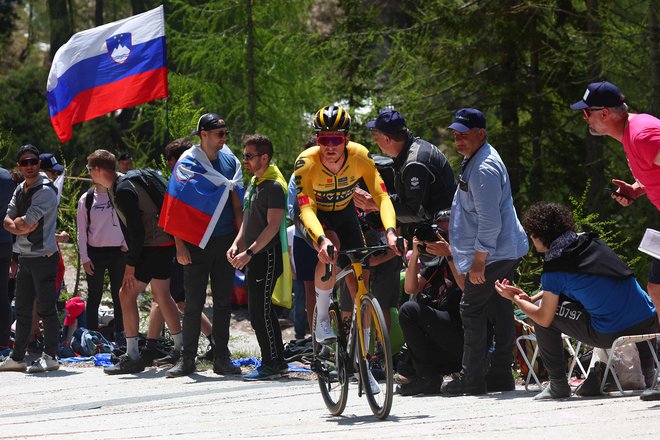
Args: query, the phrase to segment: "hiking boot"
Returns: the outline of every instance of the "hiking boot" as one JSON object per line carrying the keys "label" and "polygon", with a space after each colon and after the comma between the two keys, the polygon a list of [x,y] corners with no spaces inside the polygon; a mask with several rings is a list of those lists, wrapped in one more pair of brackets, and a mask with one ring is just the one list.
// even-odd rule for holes
{"label": "hiking boot", "polygon": [[276,369],[272,367],[265,365],[261,365],[253,370],[253,371],[243,376],[243,379],[247,381],[270,380],[277,379],[281,378],[281,373]]}
{"label": "hiking boot", "polygon": [[515,390],[515,380],[512,373],[512,369],[507,370],[493,371],[489,371],[486,376],[486,387],[488,392],[502,392],[511,391]]}
{"label": "hiking boot", "polygon": [[288,364],[286,361],[282,361],[277,368],[278,371],[283,375],[288,375],[290,371],[289,368]]}
{"label": "hiking boot", "polygon": [[214,360],[214,354],[213,345],[208,345],[206,352],[202,355],[197,356],[197,361],[200,362],[205,361],[209,362],[213,362]]}
{"label": "hiking boot", "polygon": [[163,353],[159,350],[154,348],[148,347],[144,347],[140,352],[140,357],[145,367],[150,367],[154,365],[154,360],[163,358]]}
{"label": "hiking boot", "polygon": [[166,373],[166,377],[172,378],[175,377],[188,376],[196,371],[195,359],[186,358],[182,356],[177,361],[176,365],[169,369]]}
{"label": "hiking boot", "polygon": [[452,380],[448,382],[444,382],[441,387],[441,393],[445,394],[460,395],[477,395],[486,394],[487,391],[485,379],[481,378],[471,378],[461,373],[459,375],[454,375]]}
{"label": "hiking boot", "polygon": [[9,371],[24,372],[28,369],[25,360],[15,361],[12,357],[7,357],[0,365],[0,371]]}
{"label": "hiking boot", "polygon": [[168,355],[154,360],[153,363],[154,366],[159,367],[170,366],[168,365],[174,366],[178,361],[181,356],[181,350],[179,349],[172,348]]}
{"label": "hiking boot", "polygon": [[399,394],[403,396],[411,396],[423,394],[428,395],[438,394],[441,392],[441,388],[443,381],[441,377],[418,377],[410,382],[398,386],[397,389]]}
{"label": "hiking boot", "polygon": [[214,360],[213,366],[213,370],[215,374],[222,375],[238,375],[242,374],[241,368],[233,364],[232,360],[227,356],[225,356]]}
{"label": "hiking boot", "polygon": [[145,370],[145,365],[142,358],[132,359],[125,354],[120,357],[118,363],[110,367],[104,368],[104,373],[110,375],[129,374],[133,374],[141,372]]}
{"label": "hiking boot", "polygon": [[336,342],[336,336],[330,324],[330,319],[325,319],[327,320],[318,321],[315,330],[315,338],[317,343],[324,345],[329,345]]}
{"label": "hiking boot", "polygon": [[586,378],[575,390],[575,395],[584,397],[593,396],[598,396],[602,395],[600,389],[602,381],[603,375],[603,364],[600,362],[595,362],[594,366],[590,369]]}
{"label": "hiking boot", "polygon": [[560,399],[567,398],[571,396],[571,389],[566,378],[556,379],[551,378],[549,383],[547,387],[541,392],[535,396],[534,396],[533,400],[543,400]]}
{"label": "hiking boot", "polygon": [[644,401],[655,401],[660,400],[660,390],[656,389],[648,389],[644,391],[640,394],[640,399]]}
{"label": "hiking boot", "polygon": [[41,373],[49,371],[54,371],[60,368],[59,362],[53,357],[44,353],[40,358],[34,361],[27,371],[29,373]]}

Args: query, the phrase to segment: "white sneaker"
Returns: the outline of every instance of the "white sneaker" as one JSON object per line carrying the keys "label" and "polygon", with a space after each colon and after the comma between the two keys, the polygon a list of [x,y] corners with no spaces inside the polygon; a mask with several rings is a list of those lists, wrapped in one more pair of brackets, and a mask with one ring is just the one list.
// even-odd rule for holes
{"label": "white sneaker", "polygon": [[329,318],[326,320],[318,321],[316,325],[315,332],[315,336],[316,342],[324,345],[328,345],[336,342],[336,336],[330,324]]}
{"label": "white sneaker", "polygon": [[379,384],[373,376],[370,369],[368,369],[368,376],[369,384],[372,394],[378,394],[381,392]]}
{"label": "white sneaker", "polygon": [[0,371],[12,371],[23,372],[27,370],[27,365],[24,360],[20,361],[14,361],[11,357],[7,357],[0,365]]}
{"label": "white sneaker", "polygon": [[33,363],[28,369],[27,373],[40,373],[50,371],[58,370],[60,366],[58,360],[44,353],[41,358],[37,359]]}

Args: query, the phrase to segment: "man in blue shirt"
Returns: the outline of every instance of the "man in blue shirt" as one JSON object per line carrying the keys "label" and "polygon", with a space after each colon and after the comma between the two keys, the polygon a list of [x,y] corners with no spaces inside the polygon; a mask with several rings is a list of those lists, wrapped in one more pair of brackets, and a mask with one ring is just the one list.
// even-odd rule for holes
{"label": "man in blue shirt", "polygon": [[[234,274],[234,269],[224,256],[233,243],[243,218],[241,199],[242,194],[237,194],[242,188],[232,190],[215,226],[211,237],[203,249],[191,243],[186,242],[175,236],[178,262],[184,266],[184,283],[186,303],[183,322],[183,349],[181,359],[166,373],[168,377],[189,375],[195,371],[195,358],[197,354],[201,315],[205,303],[207,283],[210,277],[213,299],[213,322],[212,329],[214,344],[214,372],[221,375],[234,374],[241,374],[241,370],[231,362],[228,345],[231,314],[231,297]],[[240,178],[242,183],[242,174],[240,162],[225,144],[228,132],[225,121],[215,113],[207,113],[200,117],[195,134],[200,137],[200,145],[193,147],[203,150],[214,169],[229,179],[233,179],[237,172],[241,173]]]}
{"label": "man in blue shirt", "polygon": [[[544,262],[540,293],[531,298],[520,289],[509,284],[508,280],[496,281],[496,289],[501,296],[515,303],[537,324],[536,331],[540,352],[551,383],[535,399],[555,399],[569,397],[571,392],[566,376],[562,337],[562,332],[593,347],[609,348],[619,336],[658,333],[660,329],[655,308],[649,296],[639,285],[630,269],[607,245],[592,234],[577,234],[572,214],[566,207],[553,203],[540,202],[531,206],[522,222],[537,251],[544,254]],[[637,344],[641,365],[647,387],[652,387],[656,373],[652,354],[646,342]]]}
{"label": "man in blue shirt", "polygon": [[[457,112],[453,122],[448,128],[453,130],[456,148],[464,158],[461,168],[458,187],[452,204],[449,233],[453,259],[459,273],[466,274],[464,291],[460,307],[464,331],[464,345],[461,374],[452,381],[443,384],[441,392],[449,394],[482,394],[488,391],[509,391],[515,388],[511,367],[513,362],[514,330],[513,310],[509,302],[495,294],[494,280],[512,277],[521,257],[529,251],[528,241],[515,212],[508,172],[497,151],[487,142],[485,117],[478,109],[464,108]],[[490,312],[495,328],[495,349],[487,365],[487,318]]]}

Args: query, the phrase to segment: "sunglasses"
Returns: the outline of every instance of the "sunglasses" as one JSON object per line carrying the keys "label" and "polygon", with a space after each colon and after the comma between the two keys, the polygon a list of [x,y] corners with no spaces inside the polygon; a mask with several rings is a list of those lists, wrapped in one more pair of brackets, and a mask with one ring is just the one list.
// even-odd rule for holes
{"label": "sunglasses", "polygon": [[261,156],[266,153],[256,154],[248,153],[244,153],[243,156],[244,160],[246,160],[248,161],[254,158],[255,157]]}
{"label": "sunglasses", "polygon": [[38,158],[25,158],[27,159],[22,159],[18,161],[18,164],[23,167],[34,165],[38,165],[40,161]]}
{"label": "sunglasses", "polygon": [[93,167],[88,164],[87,163],[86,168],[89,174],[91,174],[91,171],[96,167]]}
{"label": "sunglasses", "polygon": [[588,108],[582,109],[585,119],[589,118],[590,117],[592,112],[599,111],[605,109],[605,107],[590,107],[592,108]]}
{"label": "sunglasses", "polygon": [[322,146],[335,147],[343,145],[345,141],[345,137],[342,135],[318,135],[317,138],[317,143]]}
{"label": "sunglasses", "polygon": [[211,132],[221,137],[225,137],[228,136],[229,132],[229,130],[220,130],[218,131]]}

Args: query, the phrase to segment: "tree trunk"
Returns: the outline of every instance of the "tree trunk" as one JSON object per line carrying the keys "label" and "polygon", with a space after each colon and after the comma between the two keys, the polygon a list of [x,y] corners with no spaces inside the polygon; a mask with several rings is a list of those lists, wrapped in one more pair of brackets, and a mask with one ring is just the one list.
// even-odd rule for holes
{"label": "tree trunk", "polygon": [[99,26],[103,24],[104,24],[104,0],[96,0],[95,3],[95,26]]}
{"label": "tree trunk", "polygon": [[248,117],[247,132],[253,132],[256,127],[256,101],[255,82],[254,49],[254,32],[253,13],[252,8],[253,4],[253,0],[246,0],[247,14],[247,24],[246,28],[247,36],[247,49],[246,53],[247,61],[247,79],[248,101]]}
{"label": "tree trunk", "polygon": [[50,41],[50,56],[52,61],[55,54],[60,47],[68,41],[73,34],[73,25],[71,21],[71,15],[68,7],[69,3],[67,0],[48,0],[51,30]]}
{"label": "tree trunk", "polygon": [[[508,170],[511,184],[512,192],[514,196],[519,192],[523,176],[521,163],[520,130],[518,113],[519,107],[518,94],[514,92],[504,92],[501,98],[500,105],[502,128],[502,136],[499,138],[498,143],[495,147],[503,157]],[[514,47],[510,44],[506,51],[502,74],[502,78],[504,86],[503,90],[513,90],[518,88],[517,81],[519,70],[519,61]]]}
{"label": "tree trunk", "polygon": [[649,45],[650,47],[650,66],[651,72],[650,76],[651,80],[651,93],[649,99],[649,112],[656,116],[660,115],[660,28],[658,24],[658,16],[656,10],[654,1],[649,1],[648,18]]}
{"label": "tree trunk", "polygon": [[[539,44],[540,38],[533,38],[531,41],[530,67],[531,81],[531,86],[533,95],[531,101],[531,123],[532,145],[532,159],[530,171],[530,183],[528,197],[530,202],[542,200],[543,196],[543,172],[542,149],[542,141],[543,123],[542,119],[543,111],[543,104],[541,101],[541,85],[539,63]],[[533,27],[538,25],[535,14],[533,21]]]}

